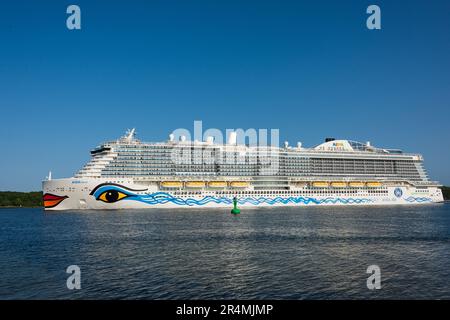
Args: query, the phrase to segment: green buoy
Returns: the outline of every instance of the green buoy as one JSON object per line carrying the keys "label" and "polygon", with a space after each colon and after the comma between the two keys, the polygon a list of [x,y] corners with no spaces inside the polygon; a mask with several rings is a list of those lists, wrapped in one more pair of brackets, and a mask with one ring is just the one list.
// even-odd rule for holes
{"label": "green buoy", "polygon": [[231,213],[235,215],[240,214],[241,210],[240,212],[240,209],[237,208],[237,204],[238,202],[237,197],[234,197],[233,200],[233,206],[234,206],[232,210],[231,209]]}

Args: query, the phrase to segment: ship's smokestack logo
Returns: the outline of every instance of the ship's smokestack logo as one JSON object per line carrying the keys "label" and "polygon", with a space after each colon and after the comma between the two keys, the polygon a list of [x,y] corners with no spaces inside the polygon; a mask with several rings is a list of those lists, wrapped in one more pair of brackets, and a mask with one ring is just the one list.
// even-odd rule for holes
{"label": "ship's smokestack logo", "polygon": [[47,193],[43,195],[43,199],[44,207],[47,208],[51,208],[55,207],[61,203],[63,201],[69,197],[67,196],[58,196],[53,194]]}

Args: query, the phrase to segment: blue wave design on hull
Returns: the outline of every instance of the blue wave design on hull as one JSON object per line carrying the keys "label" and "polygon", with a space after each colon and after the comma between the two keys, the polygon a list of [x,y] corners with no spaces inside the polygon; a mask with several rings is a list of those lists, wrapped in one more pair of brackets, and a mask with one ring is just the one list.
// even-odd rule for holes
{"label": "blue wave design on hull", "polygon": [[407,198],[404,198],[405,201],[412,203],[417,202],[417,203],[421,203],[432,202],[432,199],[427,197],[415,197],[411,196]]}
{"label": "blue wave design on hull", "polygon": [[[344,204],[355,204],[370,203],[374,200],[365,198],[334,198],[332,197],[321,199],[306,197],[292,197],[284,198],[280,197],[272,198],[260,197],[256,198],[252,197],[243,197],[238,199],[238,203],[241,205],[250,204],[256,206],[262,204],[269,204],[269,205],[294,203],[295,204],[335,204],[339,203]],[[218,204],[226,204],[231,205],[233,202],[231,198],[206,196],[201,199],[188,198],[186,199],[176,197],[164,192],[157,192],[149,195],[135,195],[123,200],[130,200],[139,201],[151,205],[171,203],[182,206],[202,206],[212,202]]]}
{"label": "blue wave design on hull", "polygon": [[[94,189],[90,194],[97,200],[105,202],[109,201],[100,197],[107,192],[110,193],[113,191],[120,192],[124,197],[121,199],[113,199],[110,203],[121,201],[137,201],[151,205],[157,205],[170,203],[181,206],[203,206],[209,203],[232,205],[234,199],[225,197],[206,196],[201,199],[189,198],[178,198],[166,192],[157,192],[150,194],[136,194],[133,189],[115,184],[101,184]],[[249,204],[256,206],[263,204],[273,205],[278,204],[317,204],[361,204],[374,203],[374,199],[364,198],[351,198],[331,197],[319,199],[310,197],[290,197],[284,198],[279,196],[274,198],[260,197],[247,197],[238,198],[238,204],[242,205]],[[410,203],[422,203],[433,202],[432,198],[426,197],[416,197],[411,196],[403,198],[403,200]]]}

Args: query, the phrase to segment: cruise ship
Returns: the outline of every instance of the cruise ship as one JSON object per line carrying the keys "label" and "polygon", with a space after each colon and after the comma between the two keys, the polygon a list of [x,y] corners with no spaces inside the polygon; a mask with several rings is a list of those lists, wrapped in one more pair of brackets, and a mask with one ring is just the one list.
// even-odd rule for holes
{"label": "cruise ship", "polygon": [[209,137],[204,141],[189,141],[182,137],[176,140],[172,133],[166,142],[154,143],[142,142],[136,138],[135,130],[131,129],[120,139],[102,144],[91,151],[91,159],[74,177],[62,179],[52,179],[51,173],[43,183],[43,201],[45,210],[171,208],[231,207],[235,199],[240,207],[358,205],[415,205],[442,202],[443,198],[439,183],[430,180],[424,168],[422,155],[405,153],[400,150],[374,147],[368,142],[364,143],[348,140],[328,138],[323,143],[311,148],[304,148],[301,143],[290,147],[288,143],[280,147],[237,144],[236,132],[232,132],[226,142],[219,144]]}

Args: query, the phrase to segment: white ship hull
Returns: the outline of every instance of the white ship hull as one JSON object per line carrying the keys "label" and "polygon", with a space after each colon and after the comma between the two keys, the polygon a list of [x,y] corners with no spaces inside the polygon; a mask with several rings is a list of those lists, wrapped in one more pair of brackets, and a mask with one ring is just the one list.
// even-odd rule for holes
{"label": "white ship hull", "polygon": [[206,188],[195,190],[162,190],[158,184],[148,184],[136,183],[131,179],[64,179],[43,181],[44,205],[46,210],[80,210],[97,209],[101,210],[116,209],[181,208],[232,208],[233,197],[237,197],[239,207],[244,208],[256,207],[305,206],[360,205],[416,205],[443,202],[443,196],[441,191],[438,187],[416,188],[412,186],[398,185],[391,185],[382,187],[379,192],[375,189],[362,188],[346,189],[326,189],[303,188],[286,191],[267,190],[261,191],[248,189],[236,190],[213,190]]}

